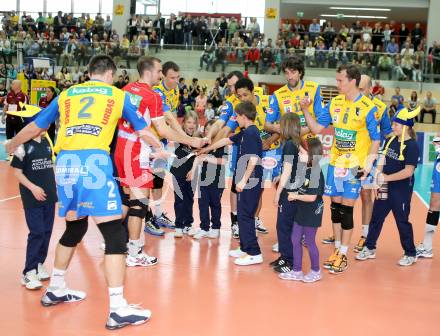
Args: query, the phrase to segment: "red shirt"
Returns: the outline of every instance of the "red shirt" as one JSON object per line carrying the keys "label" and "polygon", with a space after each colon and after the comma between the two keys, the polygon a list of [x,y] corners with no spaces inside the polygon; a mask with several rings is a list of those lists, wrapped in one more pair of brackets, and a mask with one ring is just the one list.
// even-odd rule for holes
{"label": "red shirt", "polygon": [[374,86],[372,90],[372,94],[375,96],[378,95],[384,95],[385,91],[384,87],[380,86]]}
{"label": "red shirt", "polygon": [[[26,94],[25,94],[21,91],[16,94],[12,91],[10,91],[7,95],[6,99],[6,103],[9,105],[15,105],[17,106],[16,110],[19,111],[21,111],[21,106],[20,108],[19,102],[24,103],[28,103],[29,100]],[[8,106],[8,110],[11,110],[10,106]]]}
{"label": "red shirt", "polygon": [[41,97],[38,104],[40,108],[41,107],[44,108],[48,106],[52,101],[53,99],[50,101],[48,101],[47,97]]}
{"label": "red shirt", "polygon": [[[141,113],[146,122],[150,125],[152,120],[163,117],[163,109],[162,100],[159,94],[153,90],[148,84],[136,81],[125,86],[123,90],[129,93],[132,104],[138,106],[138,112]],[[140,142],[140,140],[135,133],[129,122],[124,119],[120,119],[118,126],[119,132],[118,136],[135,142]]]}
{"label": "red shirt", "polygon": [[250,49],[246,55],[246,60],[253,62],[259,61],[260,57],[260,52],[258,48],[254,48],[256,49]]}

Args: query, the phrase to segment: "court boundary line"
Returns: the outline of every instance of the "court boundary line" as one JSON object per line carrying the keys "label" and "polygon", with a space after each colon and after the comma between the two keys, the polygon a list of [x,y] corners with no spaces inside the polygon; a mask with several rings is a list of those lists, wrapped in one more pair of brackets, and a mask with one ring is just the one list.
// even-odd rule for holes
{"label": "court boundary line", "polygon": [[3,199],[0,199],[0,202],[4,202],[15,199],[20,198],[21,198],[21,195],[17,195],[15,196]]}
{"label": "court boundary line", "polygon": [[423,198],[420,194],[419,192],[414,190],[413,192],[417,195],[415,196],[418,196],[419,200],[424,204],[427,209],[429,209],[429,205],[428,204]]}

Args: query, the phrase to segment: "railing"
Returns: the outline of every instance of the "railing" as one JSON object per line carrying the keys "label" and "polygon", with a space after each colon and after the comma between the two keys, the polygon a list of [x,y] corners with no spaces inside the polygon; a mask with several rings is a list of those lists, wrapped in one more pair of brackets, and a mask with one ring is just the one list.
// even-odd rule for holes
{"label": "railing", "polygon": [[9,49],[0,49],[0,58],[5,59],[5,63],[13,64],[21,67],[21,60],[30,57],[43,57],[53,59],[57,66],[86,66],[90,58],[97,54],[107,54],[113,57],[120,66],[128,68],[134,68],[139,57],[143,55],[153,55],[159,57],[163,61],[172,60],[182,65],[185,70],[195,70],[216,71],[220,69],[226,71],[239,69],[269,75],[279,75],[281,71],[281,65],[284,59],[294,55],[303,59],[306,67],[312,69],[336,69],[337,65],[352,63],[358,65],[363,73],[370,75],[374,79],[383,79],[399,81],[404,80],[423,82],[440,82],[440,58],[435,56],[427,57],[422,51],[392,54],[368,51],[331,50],[324,50],[312,48],[301,49],[269,48],[270,53],[265,54],[265,46],[257,47],[261,57],[255,61],[247,54],[250,49],[247,45],[228,47],[223,47],[212,45],[177,45],[151,44],[147,41],[132,42],[128,48],[123,46],[118,42],[78,42],[69,44],[65,42],[27,39],[23,41],[13,41]]}

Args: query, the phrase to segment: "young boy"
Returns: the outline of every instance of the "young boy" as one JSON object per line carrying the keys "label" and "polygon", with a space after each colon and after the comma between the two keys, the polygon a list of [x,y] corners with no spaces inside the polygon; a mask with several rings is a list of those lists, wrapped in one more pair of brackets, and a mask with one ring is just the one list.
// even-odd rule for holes
{"label": "young boy", "polygon": [[259,201],[262,189],[262,181],[263,169],[261,165],[262,151],[262,143],[258,129],[254,122],[256,118],[257,111],[255,105],[251,102],[242,102],[236,106],[235,111],[237,115],[237,121],[241,129],[240,132],[228,138],[222,139],[201,151],[201,153],[206,153],[221,147],[234,144],[239,147],[237,163],[233,179],[236,185],[236,189],[238,193],[237,206],[238,223],[240,235],[240,247],[229,252],[230,256],[236,258],[234,264],[242,266],[262,263],[263,259],[256,235],[255,224],[255,214]]}
{"label": "young boy", "polygon": [[20,146],[14,154],[11,165],[14,169],[14,174],[20,183],[19,188],[25,214],[26,222],[30,231],[28,235],[25,266],[23,273],[21,282],[27,289],[34,290],[42,288],[41,281],[49,279],[49,275],[43,265],[46,259],[54,221],[55,213],[55,205],[57,201],[56,185],[53,167],[52,154],[52,148],[47,136],[38,136]]}
{"label": "young boy", "polygon": [[213,108],[212,102],[208,102],[207,107],[207,109],[205,111],[205,116],[207,123],[215,118],[215,112]]}

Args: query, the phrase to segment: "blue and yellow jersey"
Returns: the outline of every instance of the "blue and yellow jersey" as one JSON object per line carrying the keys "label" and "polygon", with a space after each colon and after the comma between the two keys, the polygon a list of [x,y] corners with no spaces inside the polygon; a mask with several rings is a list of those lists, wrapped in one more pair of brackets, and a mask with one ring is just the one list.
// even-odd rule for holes
{"label": "blue and yellow jersey", "polygon": [[386,104],[376,97],[375,96],[372,100],[377,109],[377,112],[375,113],[375,117],[377,121],[379,124],[381,137],[384,139],[393,132],[392,130],[391,123],[388,111],[388,106],[387,108]]}
{"label": "blue and yellow jersey", "polygon": [[288,84],[275,91],[270,97],[266,122],[274,123],[279,122],[283,114],[292,112],[297,114],[300,118],[301,126],[306,128],[307,124],[300,105],[300,100],[308,95],[312,103],[309,109],[310,114],[316,119],[318,110],[319,112],[322,108],[322,101],[320,93],[320,87],[316,82],[310,81],[301,81],[301,85],[300,89],[292,91],[292,90]]}
{"label": "blue and yellow jersey", "polygon": [[64,150],[89,150],[98,149],[108,151],[114,135],[118,120],[122,117],[131,123],[136,132],[148,126],[140,113],[137,113],[137,108],[131,103],[128,95],[123,91],[103,82],[94,80],[81,84],[75,85],[64,91],[52,101],[50,105],[39,113],[35,121],[36,125],[40,128],[45,129],[59,117],[60,122],[55,149],[56,154]]}
{"label": "blue and yellow jersey", "polygon": [[338,95],[329,102],[318,114],[317,121],[321,126],[328,127],[332,122],[335,130],[334,139],[330,155],[330,164],[339,168],[353,168],[358,166],[363,167],[369,152],[372,141],[380,141],[380,134],[378,128],[378,123],[376,119],[377,107],[368,97],[361,95],[354,101],[350,101],[346,100],[344,95]]}
{"label": "blue and yellow jersey", "polygon": [[233,94],[228,97],[227,98],[225,103],[220,109],[220,114],[219,119],[223,121],[225,124],[228,123],[229,119],[230,119],[234,112],[235,107],[240,103],[240,100],[235,96],[237,95]]}
{"label": "blue and yellow jersey", "polygon": [[161,81],[159,85],[153,87],[153,90],[159,94],[162,100],[163,106],[167,106],[169,110],[174,113],[177,113],[177,109],[179,105],[179,95],[180,95],[178,87],[174,89],[169,89],[165,86],[164,81]]}
{"label": "blue and yellow jersey", "polygon": [[[270,137],[272,135],[265,131],[264,128],[266,120],[266,116],[265,103],[258,95],[255,95],[257,100],[257,104],[256,109],[257,113],[255,121],[255,124],[259,130],[261,139],[264,140]],[[241,130],[236,119],[237,117],[235,111],[234,111],[226,126],[230,128],[232,132],[238,133]],[[280,142],[276,141],[271,145],[270,150],[276,149],[280,147]]]}

